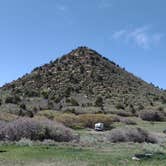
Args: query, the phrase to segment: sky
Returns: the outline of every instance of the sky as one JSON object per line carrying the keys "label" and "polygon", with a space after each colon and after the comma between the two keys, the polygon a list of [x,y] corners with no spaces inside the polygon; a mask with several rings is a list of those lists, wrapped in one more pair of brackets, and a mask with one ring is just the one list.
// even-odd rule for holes
{"label": "sky", "polygon": [[63,55],[80,46],[86,46],[95,50],[104,56],[115,62],[128,71],[141,78],[149,83],[152,83],[161,88],[166,89],[166,78],[165,76],[166,70],[166,1],[164,0],[0,0],[0,86],[17,79],[27,73],[29,73],[36,67],[42,65]]}

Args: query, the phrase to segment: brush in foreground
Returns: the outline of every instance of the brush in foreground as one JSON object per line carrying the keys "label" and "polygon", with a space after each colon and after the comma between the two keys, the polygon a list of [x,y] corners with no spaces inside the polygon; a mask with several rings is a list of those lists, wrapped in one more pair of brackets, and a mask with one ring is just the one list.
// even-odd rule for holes
{"label": "brush in foreground", "polygon": [[144,142],[157,143],[157,140],[155,136],[148,132],[143,129],[139,128],[132,128],[124,127],[126,128],[121,128],[113,129],[107,136],[108,141],[113,142],[136,142],[140,143]]}
{"label": "brush in foreground", "polygon": [[20,118],[16,120],[5,124],[3,123],[0,127],[0,140],[19,141],[21,138],[25,138],[33,140],[38,140],[51,139],[55,141],[62,142],[67,142],[76,139],[76,137],[73,131],[73,130],[70,129],[66,127],[59,123],[48,120],[40,120],[28,118]]}

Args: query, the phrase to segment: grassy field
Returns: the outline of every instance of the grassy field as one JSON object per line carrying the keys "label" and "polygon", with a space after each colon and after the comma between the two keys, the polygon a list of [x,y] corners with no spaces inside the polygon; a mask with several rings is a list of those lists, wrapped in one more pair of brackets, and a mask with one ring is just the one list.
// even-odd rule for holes
{"label": "grassy field", "polygon": [[61,146],[15,146],[17,145],[0,146],[0,151],[6,151],[0,154],[0,165],[3,166],[33,166],[71,166],[100,166],[166,166],[166,155],[160,155],[156,156],[152,159],[146,159],[139,161],[135,161],[131,159],[134,154],[143,152],[142,148],[143,144],[126,143],[122,143],[118,144],[108,144],[92,147],[83,147]]}
{"label": "grassy field", "polygon": [[[149,131],[155,132],[159,132],[162,133],[164,129],[165,131],[166,127],[166,122],[153,122],[141,120],[140,118],[132,117],[128,118],[136,122],[138,124],[134,126],[136,127],[140,127],[145,129]],[[125,125],[122,123],[116,122],[118,123],[114,123],[114,126],[117,127],[122,127]]]}

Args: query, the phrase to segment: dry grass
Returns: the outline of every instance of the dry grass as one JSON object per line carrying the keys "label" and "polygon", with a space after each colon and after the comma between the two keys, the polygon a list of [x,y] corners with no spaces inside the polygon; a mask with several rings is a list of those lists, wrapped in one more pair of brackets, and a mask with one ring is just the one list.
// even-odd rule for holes
{"label": "dry grass", "polygon": [[102,122],[100,123],[104,123],[105,127],[105,128],[109,128],[113,121],[119,121],[118,117],[113,117],[109,115],[101,114],[83,114],[77,115],[70,113],[59,113],[51,111],[40,111],[42,112],[38,113],[36,117],[45,117],[56,121],[61,123],[66,126],[74,129],[87,128],[94,128],[95,123]]}
{"label": "dry grass", "polygon": [[65,114],[60,114],[55,117],[54,120],[57,120],[55,121],[59,122],[68,127],[76,129],[79,128],[83,128],[83,126],[79,119],[79,117],[74,114],[68,113],[63,113]]}
{"label": "dry grass", "polygon": [[58,115],[58,112],[51,110],[44,110],[39,112],[35,115],[41,117],[45,117],[52,120]]}
{"label": "dry grass", "polygon": [[95,123],[102,122],[100,123],[104,123],[105,128],[109,128],[113,121],[111,116],[103,114],[81,114],[83,115],[79,115],[79,121],[85,126],[83,127],[94,128]]}
{"label": "dry grass", "polygon": [[16,115],[4,112],[0,112],[0,120],[3,121],[11,121],[16,119],[17,118],[19,117]]}

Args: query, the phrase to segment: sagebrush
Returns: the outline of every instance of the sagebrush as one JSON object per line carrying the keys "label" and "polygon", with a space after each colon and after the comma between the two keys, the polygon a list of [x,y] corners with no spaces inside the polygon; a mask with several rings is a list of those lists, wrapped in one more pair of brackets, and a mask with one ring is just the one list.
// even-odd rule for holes
{"label": "sagebrush", "polygon": [[126,128],[121,128],[113,129],[108,135],[107,133],[107,137],[108,141],[115,142],[139,142],[137,143],[146,142],[154,143],[158,142],[157,138],[153,135],[147,131],[141,128],[132,128],[124,127]]}
{"label": "sagebrush", "polygon": [[48,120],[40,120],[28,118],[20,118],[11,122],[7,123],[0,128],[0,140],[7,140],[14,141],[18,141],[23,138],[29,139],[32,140],[39,140],[50,139],[61,142],[66,141],[70,141],[76,138],[76,137],[73,131],[59,123]]}

